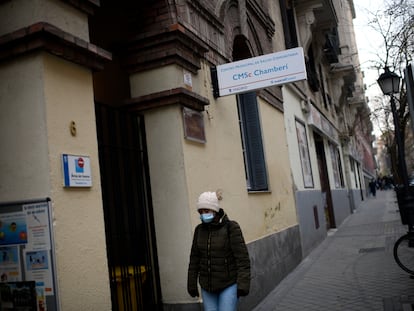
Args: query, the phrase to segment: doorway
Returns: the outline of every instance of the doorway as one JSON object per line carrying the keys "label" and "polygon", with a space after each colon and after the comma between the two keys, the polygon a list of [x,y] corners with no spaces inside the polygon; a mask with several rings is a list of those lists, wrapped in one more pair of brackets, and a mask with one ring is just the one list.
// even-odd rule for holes
{"label": "doorway", "polygon": [[323,139],[320,135],[314,132],[314,137],[318,166],[319,173],[321,186],[321,190],[323,197],[324,205],[324,209],[326,221],[327,230],[332,228],[336,228],[333,206],[331,190],[329,180],[329,178],[326,161],[325,151]]}
{"label": "doorway", "polygon": [[360,165],[355,160],[355,169],[357,173],[358,183],[356,184],[358,188],[359,186],[360,192],[360,198],[362,202],[364,199],[363,187],[362,180],[360,172]]}
{"label": "doorway", "polygon": [[106,237],[112,304],[112,311],[129,311],[162,310],[153,217],[152,208],[145,137],[144,118],[113,107],[97,103],[95,107],[98,138],[99,157]]}

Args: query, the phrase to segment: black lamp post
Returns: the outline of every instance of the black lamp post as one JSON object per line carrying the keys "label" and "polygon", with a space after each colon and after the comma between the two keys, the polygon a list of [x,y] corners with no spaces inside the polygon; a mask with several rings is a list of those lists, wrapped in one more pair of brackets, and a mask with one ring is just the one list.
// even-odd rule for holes
{"label": "black lamp post", "polygon": [[390,101],[393,117],[395,130],[394,133],[396,140],[398,152],[398,167],[399,173],[402,179],[403,185],[397,185],[396,189],[398,205],[399,206],[401,219],[403,224],[407,224],[409,228],[409,231],[414,231],[414,213],[413,209],[414,199],[414,189],[410,189],[408,181],[408,177],[403,146],[399,120],[395,103],[394,94],[399,92],[400,78],[397,74],[390,72],[389,68],[385,66],[384,71],[380,76],[377,81],[384,95],[390,95]]}
{"label": "black lamp post", "polygon": [[390,100],[391,108],[393,116],[394,124],[395,131],[394,132],[397,145],[398,153],[398,165],[399,171],[404,187],[408,187],[408,177],[405,159],[405,152],[403,146],[400,125],[395,103],[394,94],[399,92],[400,81],[400,77],[396,74],[394,72],[390,72],[389,68],[385,66],[384,72],[380,76],[377,81],[384,95],[390,95]]}

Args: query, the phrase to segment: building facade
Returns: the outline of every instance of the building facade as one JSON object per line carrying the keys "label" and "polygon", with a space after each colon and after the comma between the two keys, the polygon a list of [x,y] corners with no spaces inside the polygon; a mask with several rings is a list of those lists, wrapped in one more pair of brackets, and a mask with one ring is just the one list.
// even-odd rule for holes
{"label": "building facade", "polygon": [[305,52],[308,80],[302,83],[289,84],[283,87],[285,124],[288,137],[290,159],[294,184],[298,218],[301,230],[301,237],[303,253],[307,254],[326,237],[327,231],[340,225],[353,211],[366,196],[366,187],[370,178],[375,177],[375,172],[371,136],[372,126],[369,120],[369,109],[364,94],[362,74],[359,67],[359,62],[352,21],[355,16],[353,1],[325,1],[288,1],[282,9],[286,47],[302,46]]}
{"label": "building facade", "polygon": [[[251,258],[252,278],[250,295],[243,299],[240,310],[250,310],[260,301],[325,237],[328,229],[339,225],[362,199],[363,161],[355,143],[361,139],[344,137],[350,123],[343,118],[359,114],[353,107],[365,106],[354,102],[359,81],[354,45],[344,52],[350,37],[340,43],[342,54],[336,50],[338,33],[347,33],[353,12],[352,1],[294,1],[241,0],[211,1],[125,1],[8,0],[0,2],[0,102],[3,152],[0,156],[0,198],[5,216],[9,216],[7,208],[18,202],[25,209],[25,203],[46,197],[50,207],[52,240],[50,244],[52,266],[47,270],[53,290],[45,294],[48,310],[199,310],[200,300],[191,298],[186,292],[187,270],[193,231],[199,221],[195,204],[200,192],[222,190],[222,208],[241,225]],[[287,49],[294,46],[303,46],[306,56],[308,80],[283,86],[274,86],[245,94],[215,97],[211,69],[218,65]],[[85,177],[83,159],[87,159],[88,184],[67,184],[65,178]],[[77,171],[68,177],[64,155],[72,155]],[[16,281],[30,280],[28,273],[22,273]],[[27,262],[23,255],[15,265],[23,267]],[[18,248],[23,253],[30,249],[27,243]],[[342,21],[337,14],[348,14]]]}

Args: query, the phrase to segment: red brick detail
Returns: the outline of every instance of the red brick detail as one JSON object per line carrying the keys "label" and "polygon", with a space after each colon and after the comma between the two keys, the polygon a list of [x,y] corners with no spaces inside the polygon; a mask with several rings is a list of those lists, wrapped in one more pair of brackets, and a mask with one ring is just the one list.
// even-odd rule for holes
{"label": "red brick detail", "polygon": [[171,64],[177,64],[195,74],[200,68],[200,61],[208,50],[207,45],[195,35],[182,25],[178,24],[172,24],[163,31],[143,34],[130,41],[127,47],[123,65],[130,73],[142,71]]}
{"label": "red brick detail", "polygon": [[169,90],[160,92],[138,97],[126,100],[124,108],[131,112],[137,112],[154,108],[170,105],[178,104],[200,111],[204,111],[204,106],[209,104],[209,100],[199,95],[184,88],[176,88]]}
{"label": "red brick detail", "polygon": [[43,50],[67,60],[95,70],[99,70],[103,69],[104,63],[112,59],[111,53],[88,42],[72,35],[48,23],[40,22],[0,37],[0,62],[20,55],[38,50]]}

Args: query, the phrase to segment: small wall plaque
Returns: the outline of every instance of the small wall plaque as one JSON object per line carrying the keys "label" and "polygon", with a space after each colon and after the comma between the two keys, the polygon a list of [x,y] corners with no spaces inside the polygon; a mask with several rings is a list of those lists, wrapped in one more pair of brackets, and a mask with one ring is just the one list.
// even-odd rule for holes
{"label": "small wall plaque", "polygon": [[62,154],[62,163],[64,182],[64,187],[92,187],[92,182],[90,160],[89,156],[71,155],[66,154]]}
{"label": "small wall plaque", "polygon": [[183,109],[184,135],[184,137],[189,140],[195,141],[196,142],[205,143],[206,141],[204,123],[203,115],[202,112],[198,111],[185,107]]}

